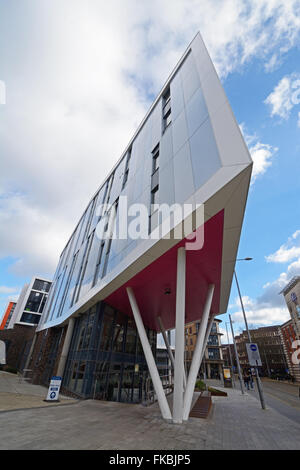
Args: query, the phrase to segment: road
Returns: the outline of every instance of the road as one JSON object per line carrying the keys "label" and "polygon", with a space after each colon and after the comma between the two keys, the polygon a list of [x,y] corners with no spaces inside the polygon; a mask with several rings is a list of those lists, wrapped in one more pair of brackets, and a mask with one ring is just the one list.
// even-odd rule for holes
{"label": "road", "polygon": [[[266,406],[275,409],[279,413],[297,423],[300,424],[300,408],[299,387],[295,385],[272,380],[264,378],[263,377],[262,382],[263,390]],[[248,393],[254,396],[259,400],[259,395],[257,391],[257,387],[255,382],[255,391],[250,390]]]}

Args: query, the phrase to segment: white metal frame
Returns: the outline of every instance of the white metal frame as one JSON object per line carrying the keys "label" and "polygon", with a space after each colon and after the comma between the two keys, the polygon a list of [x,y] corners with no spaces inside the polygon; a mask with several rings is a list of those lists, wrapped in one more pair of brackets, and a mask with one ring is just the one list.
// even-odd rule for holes
{"label": "white metal frame", "polygon": [[138,332],[141,343],[152,381],[159,405],[163,418],[167,420],[171,420],[172,418],[168,402],[166,398],[160,377],[158,371],[147,335],[145,329],[137,302],[133,291],[131,287],[127,287],[126,289],[132,310]]}
{"label": "white metal frame", "polygon": [[177,254],[177,274],[176,297],[176,328],[175,335],[176,349],[175,360],[170,346],[164,326],[160,317],[157,318],[169,355],[172,364],[174,368],[174,384],[173,407],[173,413],[171,414],[170,408],[164,392],[162,384],[145,329],[138,305],[132,287],[127,287],[126,289],[141,342],[148,367],[163,418],[176,424],[179,424],[188,419],[191,407],[196,380],[211,329],[214,317],[209,320],[210,311],[214,292],[214,284],[209,285],[207,295],[192,361],[188,377],[185,377],[184,359],[185,343],[185,338],[184,334],[185,328],[186,266],[186,253],[184,247],[179,247]]}

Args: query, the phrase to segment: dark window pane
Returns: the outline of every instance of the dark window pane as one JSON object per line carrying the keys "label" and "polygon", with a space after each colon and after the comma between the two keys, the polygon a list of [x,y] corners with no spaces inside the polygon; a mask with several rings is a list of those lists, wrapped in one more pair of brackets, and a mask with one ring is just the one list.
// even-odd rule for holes
{"label": "dark window pane", "polygon": [[20,321],[23,322],[33,324],[38,324],[41,317],[40,315],[28,313],[23,313],[23,314]]}
{"label": "dark window pane", "polygon": [[27,302],[24,310],[27,311],[37,312],[39,311],[39,307],[43,297],[43,294],[41,293],[31,291]]}
{"label": "dark window pane", "polygon": [[34,281],[33,288],[35,290],[43,291],[45,292],[49,292],[50,287],[51,283],[49,282],[37,279]]}

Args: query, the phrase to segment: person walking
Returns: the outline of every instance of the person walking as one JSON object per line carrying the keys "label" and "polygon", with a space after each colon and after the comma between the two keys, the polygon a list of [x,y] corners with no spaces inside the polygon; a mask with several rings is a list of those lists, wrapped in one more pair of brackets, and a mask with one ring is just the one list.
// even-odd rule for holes
{"label": "person walking", "polygon": [[247,386],[247,390],[250,390],[249,384],[250,382],[250,376],[248,372],[249,371],[244,371],[244,383],[246,388]]}
{"label": "person walking", "polygon": [[250,385],[252,390],[254,390],[254,378],[253,378],[255,374],[255,371],[252,367],[249,371],[249,379]]}

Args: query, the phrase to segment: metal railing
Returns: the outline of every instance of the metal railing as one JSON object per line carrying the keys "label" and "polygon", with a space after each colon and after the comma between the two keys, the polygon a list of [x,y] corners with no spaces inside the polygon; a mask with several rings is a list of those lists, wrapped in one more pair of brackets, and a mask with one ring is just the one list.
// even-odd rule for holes
{"label": "metal railing", "polygon": [[[157,399],[154,388],[152,382],[151,377],[147,377],[146,381],[145,382],[145,389],[144,394],[145,398],[143,402],[143,406],[148,406],[154,404],[157,400]],[[160,377],[165,394],[167,396],[173,392],[174,386],[174,377],[175,376],[167,374],[169,375],[164,375],[160,376]]]}

